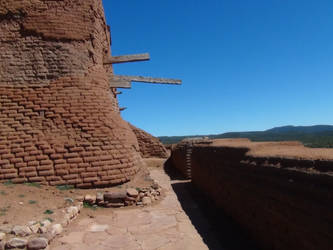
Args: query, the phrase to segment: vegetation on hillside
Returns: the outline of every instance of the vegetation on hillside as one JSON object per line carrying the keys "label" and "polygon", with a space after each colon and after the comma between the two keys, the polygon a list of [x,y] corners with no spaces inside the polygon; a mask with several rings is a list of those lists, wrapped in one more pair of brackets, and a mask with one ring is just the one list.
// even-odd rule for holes
{"label": "vegetation on hillside", "polygon": [[302,142],[305,146],[309,147],[320,148],[333,148],[333,126],[320,125],[320,126],[297,127],[291,126],[280,127],[271,129],[265,131],[245,132],[233,132],[221,134],[213,135],[206,135],[184,136],[176,136],[166,137],[168,136],[159,137],[163,144],[170,144],[177,143],[183,139],[187,138],[196,137],[206,136],[212,139],[227,138],[247,138],[253,141],[298,141]]}

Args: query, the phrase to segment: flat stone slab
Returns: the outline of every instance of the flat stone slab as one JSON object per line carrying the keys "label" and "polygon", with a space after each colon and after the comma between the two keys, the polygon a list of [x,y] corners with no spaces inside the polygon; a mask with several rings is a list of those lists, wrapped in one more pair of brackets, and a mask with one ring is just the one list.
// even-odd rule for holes
{"label": "flat stone slab", "polygon": [[[205,244],[181,206],[171,186],[170,178],[165,173],[162,169],[153,169],[151,173],[152,178],[157,180],[159,185],[163,187],[166,196],[159,202],[152,206],[131,208],[129,209],[104,209],[100,216],[98,213],[91,218],[79,216],[77,220],[70,224],[68,228],[69,233],[63,237],[55,238],[50,245],[50,249],[55,250],[76,250],[94,249],[102,250],[106,249],[110,250],[117,249],[136,250],[140,249],[145,250],[161,249],[170,250],[176,249],[183,250],[205,250],[209,248]],[[114,201],[118,199],[122,199],[127,195],[131,197],[137,194],[133,191],[133,193],[126,191],[127,192],[111,193],[104,194],[104,199]],[[108,210],[108,213],[103,212]]]}

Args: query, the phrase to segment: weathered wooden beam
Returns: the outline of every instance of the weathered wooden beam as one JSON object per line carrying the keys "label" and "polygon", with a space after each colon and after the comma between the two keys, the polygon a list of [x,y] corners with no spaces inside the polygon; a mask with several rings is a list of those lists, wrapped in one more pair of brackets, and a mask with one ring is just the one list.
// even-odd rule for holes
{"label": "weathered wooden beam", "polygon": [[110,87],[113,88],[131,88],[131,82],[129,81],[122,81],[111,79],[110,83]]}
{"label": "weathered wooden beam", "polygon": [[114,75],[110,77],[112,81],[122,81],[137,82],[141,82],[159,84],[173,84],[178,85],[182,84],[182,81],[177,79],[159,78],[148,77],[138,76],[126,76],[118,75]]}
{"label": "weathered wooden beam", "polygon": [[115,92],[116,95],[119,95],[123,93],[120,91]]}
{"label": "weathered wooden beam", "polygon": [[120,106],[119,111],[123,111],[127,109],[127,107],[121,107]]}
{"label": "weathered wooden beam", "polygon": [[145,61],[150,60],[150,56],[149,53],[146,53],[142,54],[135,54],[131,55],[115,56],[111,56],[110,58],[103,62],[104,64],[105,65],[110,64],[125,63],[130,62]]}

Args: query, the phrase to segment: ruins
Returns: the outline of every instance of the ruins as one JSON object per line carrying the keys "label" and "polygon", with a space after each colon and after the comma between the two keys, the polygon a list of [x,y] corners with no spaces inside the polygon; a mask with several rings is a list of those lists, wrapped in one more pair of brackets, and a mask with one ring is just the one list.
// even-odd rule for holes
{"label": "ruins", "polygon": [[14,183],[39,182],[51,185],[74,185],[80,188],[85,188],[121,184],[131,179],[140,168],[142,161],[138,140],[131,127],[121,117],[117,99],[117,87],[129,88],[131,81],[140,81],[156,83],[166,82],[173,84],[181,84],[180,80],[160,79],[142,77],[114,76],[111,64],[126,62],[148,60],[149,54],[112,57],[110,28],[106,24],[101,0],[62,0],[58,1],[46,0],[16,0],[10,1],[0,0],[0,181],[9,180]]}

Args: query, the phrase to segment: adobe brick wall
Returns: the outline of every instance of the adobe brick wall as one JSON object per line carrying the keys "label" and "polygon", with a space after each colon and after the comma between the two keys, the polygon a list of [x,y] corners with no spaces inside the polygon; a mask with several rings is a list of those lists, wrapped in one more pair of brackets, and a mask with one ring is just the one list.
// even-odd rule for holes
{"label": "adobe brick wall", "polygon": [[113,185],[128,181],[139,169],[141,161],[137,139],[127,122],[123,121],[120,115],[115,90],[109,88],[108,78],[112,71],[111,66],[103,67],[103,58],[110,56],[110,33],[105,21],[101,0],[61,0],[57,1],[47,0],[18,0],[6,1],[0,0],[0,181],[11,180],[16,183],[29,182],[41,182],[53,185],[71,184],[82,187]]}
{"label": "adobe brick wall", "polygon": [[144,158],[151,158],[155,157],[160,158],[167,158],[169,155],[168,151],[158,138],[155,137],[143,130],[138,128],[131,124],[129,124],[136,136],[138,141],[141,155]]}
{"label": "adobe brick wall", "polygon": [[[333,186],[333,161],[325,160],[303,159],[267,156],[255,156],[249,155],[249,147],[194,145],[191,156],[192,182],[205,194],[214,200],[216,204],[247,230],[263,249],[291,249],[321,250],[330,249],[333,244],[333,198],[332,194]],[[174,159],[173,164],[183,165],[186,155],[180,147],[175,147],[172,156],[176,155],[179,160]]]}

